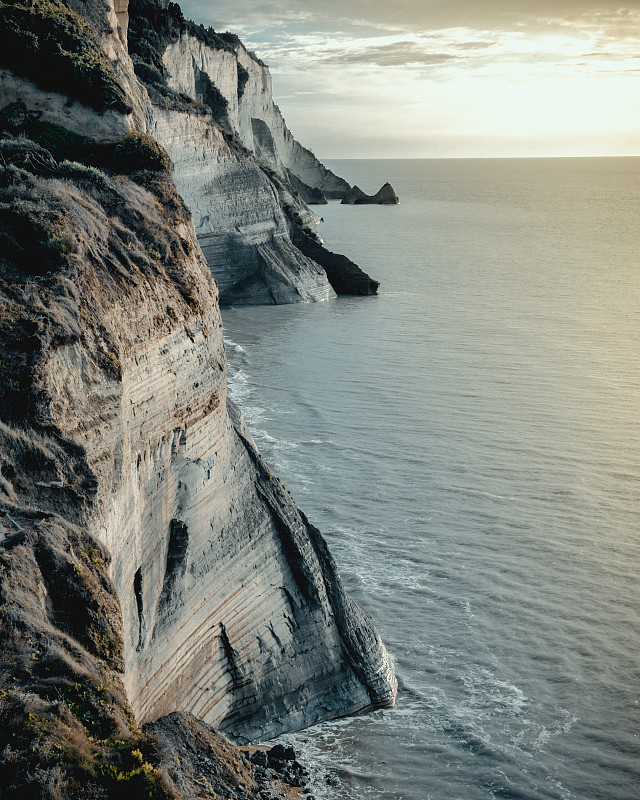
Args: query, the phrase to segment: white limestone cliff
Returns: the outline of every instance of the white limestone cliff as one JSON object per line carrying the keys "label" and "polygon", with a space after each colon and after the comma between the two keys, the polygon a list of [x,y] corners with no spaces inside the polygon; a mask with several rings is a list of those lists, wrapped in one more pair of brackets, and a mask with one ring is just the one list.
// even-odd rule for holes
{"label": "white limestone cliff", "polygon": [[[198,98],[198,74],[206,73],[228,102],[228,123],[244,145],[285,179],[291,174],[310,187],[321,190],[326,197],[341,198],[350,188],[349,184],[322,165],[311,151],[301,145],[291,134],[279,109],[273,99],[271,76],[268,67],[239,42],[233,51],[213,49],[189,33],[184,33],[176,41],[169,44],[162,56],[167,72],[168,82],[174,90]],[[239,92],[239,70],[245,70],[244,82]]]}
{"label": "white limestone cliff", "polygon": [[[144,128],[167,145],[176,165],[175,181],[190,203],[193,220],[167,177],[107,178],[88,168],[46,164],[44,177],[9,168],[2,186],[2,235],[7,246],[0,289],[0,310],[7,323],[3,349],[0,501],[24,530],[37,518],[54,516],[68,525],[80,525],[107,548],[124,625],[124,685],[138,720],[152,720],[174,711],[188,711],[242,739],[265,737],[339,715],[394,704],[396,685],[389,657],[368,616],[347,597],[326,544],[262,461],[237,409],[227,402],[225,359],[216,287],[195,234],[214,255],[238,253],[236,267],[255,297],[281,291],[281,300],[307,291],[306,299],[330,296],[320,268],[291,244],[285,212],[286,201],[303,206],[249,154],[230,141],[207,114],[153,108],[124,54],[126,4],[120,0],[102,16],[97,0],[89,18],[104,39],[132,111],[94,111],[73,101],[62,110],[57,98],[24,80],[19,99],[47,120],[83,133],[103,131],[103,125]],[[18,322],[33,330],[26,351],[11,331]],[[24,225],[14,226],[8,204],[19,196]],[[40,455],[29,463],[19,453],[27,447]],[[226,281],[231,290],[237,283],[237,272]],[[259,271],[272,270],[262,284]]]}
{"label": "white limestone cliff", "polygon": [[221,297],[226,304],[277,304],[305,301],[321,301],[336,297],[325,271],[315,262],[303,255],[291,242],[290,226],[282,206],[288,201],[306,213],[307,224],[313,224],[313,219],[304,205],[283,187],[286,197],[281,200],[275,185],[255,159],[233,147],[208,115],[154,108],[153,118],[147,129],[167,150],[175,166],[174,176],[177,187],[193,214],[197,235],[212,273],[218,283]]}
{"label": "white limestone cliff", "polygon": [[135,0],[131,8],[130,46],[138,75],[145,81],[153,104],[153,117],[146,129],[166,148],[176,166],[174,179],[195,217],[196,231],[215,279],[219,282],[221,303],[230,304],[280,303],[325,300],[339,293],[364,295],[376,293],[378,284],[350,261],[346,280],[336,269],[325,269],[326,257],[318,262],[296,246],[304,235],[320,242],[315,224],[318,218],[304,202],[326,202],[325,196],[342,198],[350,189],[349,185],[325,168],[313,154],[294,139],[273,99],[270,73],[267,67],[233,35],[219,35],[184,21],[175,5],[163,11],[151,0]]}

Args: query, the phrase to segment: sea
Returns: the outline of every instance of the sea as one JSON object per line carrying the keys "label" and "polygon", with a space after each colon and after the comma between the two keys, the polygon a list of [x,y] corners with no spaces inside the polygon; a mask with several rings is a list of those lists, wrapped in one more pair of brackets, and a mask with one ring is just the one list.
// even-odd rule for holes
{"label": "sea", "polygon": [[349,256],[380,282],[379,296],[313,304],[227,309],[223,315],[232,396],[240,403],[261,452],[329,543],[349,592],[370,612],[395,664],[400,689],[396,708],[327,723],[285,738],[312,767],[315,800],[639,800],[640,780],[640,158],[567,159],[349,160],[326,162],[332,170],[371,193],[389,180],[402,200],[398,206],[316,206],[326,247]]}

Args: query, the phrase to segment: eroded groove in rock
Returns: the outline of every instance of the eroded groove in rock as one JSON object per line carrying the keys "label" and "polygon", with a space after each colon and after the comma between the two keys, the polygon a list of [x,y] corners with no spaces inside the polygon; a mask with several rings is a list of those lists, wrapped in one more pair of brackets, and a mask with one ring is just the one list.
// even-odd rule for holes
{"label": "eroded groove in rock", "polygon": [[144,616],[144,601],[143,594],[142,571],[140,567],[135,571],[133,589],[136,605],[138,621],[138,641],[136,646],[136,650],[141,650],[145,641],[146,626]]}
{"label": "eroded groove in rock", "polygon": [[176,519],[172,519],[170,525],[170,532],[166,560],[166,565],[163,586],[158,605],[157,616],[161,617],[169,605],[179,603],[180,599],[176,594],[178,584],[184,579],[187,563],[187,551],[189,544],[189,532],[186,524]]}

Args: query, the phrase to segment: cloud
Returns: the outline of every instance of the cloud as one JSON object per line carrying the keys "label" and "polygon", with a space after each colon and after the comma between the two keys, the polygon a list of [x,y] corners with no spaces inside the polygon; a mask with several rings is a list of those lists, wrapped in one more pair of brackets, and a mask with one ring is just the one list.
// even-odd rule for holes
{"label": "cloud", "polygon": [[457,55],[446,53],[435,53],[427,52],[419,42],[401,41],[375,46],[367,46],[356,50],[340,49],[334,49],[320,57],[321,62],[330,63],[372,65],[384,67],[419,65],[433,65],[446,63],[457,58]]}
{"label": "cloud", "polygon": [[[472,142],[501,142],[495,154],[507,151],[506,140],[517,142],[520,154],[527,155],[527,140],[548,148],[536,154],[552,154],[558,142],[591,141],[591,154],[616,152],[624,142],[637,141],[640,119],[637,90],[640,44],[640,0],[392,0],[194,0],[182,0],[184,13],[219,30],[233,30],[268,63],[274,76],[274,90],[295,136],[324,155],[470,155],[481,152]],[[449,146],[463,130],[466,144],[453,152]],[[375,144],[367,139],[371,130],[377,137]]]}
{"label": "cloud", "polygon": [[556,58],[563,63],[589,52],[607,51],[616,56],[630,58],[640,47],[640,0],[613,0],[455,0],[364,0],[315,0],[303,3],[299,0],[237,0],[232,4],[218,0],[183,0],[184,13],[211,23],[219,29],[229,28],[241,34],[250,48],[254,50],[276,70],[311,64],[337,64],[381,68],[425,68],[466,63],[475,70],[484,57],[500,62]]}
{"label": "cloud", "polygon": [[345,22],[356,25],[369,24],[391,30],[423,31],[454,27],[465,27],[481,30],[513,30],[524,27],[536,27],[573,23],[586,24],[590,22],[612,28],[617,36],[639,18],[638,0],[455,0],[359,0],[312,0],[303,4],[298,0],[235,0],[232,5],[225,0],[183,0],[182,5],[185,13],[206,21],[215,26],[220,25],[246,30],[257,30],[260,26],[275,27],[295,21],[335,24]]}

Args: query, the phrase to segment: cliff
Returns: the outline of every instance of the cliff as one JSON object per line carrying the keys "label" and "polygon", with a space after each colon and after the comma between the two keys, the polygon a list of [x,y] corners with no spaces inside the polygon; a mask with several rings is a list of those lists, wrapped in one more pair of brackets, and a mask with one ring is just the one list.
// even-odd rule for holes
{"label": "cliff", "polygon": [[[312,153],[294,140],[272,98],[271,77],[267,67],[231,34],[220,35],[186,21],[173,3],[165,10],[151,0],[133,0],[130,10],[129,46],[137,74],[147,88],[152,104],[152,116],[147,129],[166,149],[175,165],[175,183],[193,214],[197,234],[211,270],[219,285],[221,302],[228,304],[275,303],[325,300],[344,292],[345,281],[334,281],[319,262],[301,251],[291,242],[299,228],[321,243],[316,230],[317,218],[303,200],[326,202],[323,196],[342,197],[351,187],[320,164]],[[352,276],[358,294],[375,293],[378,283],[357,267]]]}
{"label": "cliff", "polygon": [[[185,128],[206,123],[204,164],[212,146],[237,169],[240,162],[261,176],[288,229],[298,211],[282,204],[292,189],[245,151],[206,114],[152,107],[126,56],[126,4],[76,3],[83,16],[57,0],[0,8],[3,33],[53,30],[66,47],[56,70],[69,77],[66,95],[54,92],[51,73],[39,84],[51,37],[39,36],[34,63],[4,68],[1,122],[7,137],[0,142],[0,541],[1,601],[0,782],[4,797],[196,797],[197,767],[210,777],[230,769],[225,791],[203,791],[203,796],[258,797],[252,770],[238,755],[214,751],[208,723],[241,741],[268,737],[324,719],[394,703],[396,687],[390,660],[368,616],[347,597],[326,544],[263,462],[238,411],[227,399],[225,359],[216,287],[196,237],[193,217],[175,188],[168,154],[149,137],[128,128],[154,129],[185,118]],[[167,736],[178,731],[192,757],[191,778],[169,763]],[[100,133],[102,141],[81,134],[88,129]],[[230,182],[225,200],[237,202]]]}
{"label": "cliff", "polygon": [[[336,291],[322,266],[299,251],[290,239],[299,226],[318,240],[315,215],[307,206],[298,190],[310,197],[321,190],[307,186],[291,169],[330,192],[344,193],[350,186],[333,175],[293,139],[272,99],[269,71],[230,34],[225,39],[183,19],[177,5],[164,10],[152,0],[138,0],[129,8],[125,0],[106,6],[99,0],[41,0],[33,5],[27,1],[0,6],[0,95],[4,107],[20,100],[45,123],[54,123],[81,135],[90,131],[93,138],[114,138],[132,127],[151,134],[165,147],[175,165],[175,182],[194,216],[197,234],[212,272],[218,282],[222,303],[245,304],[320,301],[335,297]],[[363,294],[375,283],[358,268],[361,279],[357,294]],[[270,135],[274,142],[273,155],[264,143]],[[260,106],[274,133],[258,115]],[[230,96],[228,101],[213,79]],[[200,52],[201,67],[194,56]]]}
{"label": "cliff", "polygon": [[184,19],[173,3],[160,2],[161,9],[153,0],[132,0],[130,47],[138,74],[162,92],[164,87],[179,95],[196,99],[209,107],[223,127],[236,135],[245,146],[265,164],[277,172],[282,179],[293,182],[307,201],[325,203],[327,198],[340,199],[350,190],[349,184],[322,165],[311,151],[301,145],[290,132],[278,107],[273,101],[271,76],[268,67],[253,53],[248,52],[240,40],[232,34],[218,34]]}

